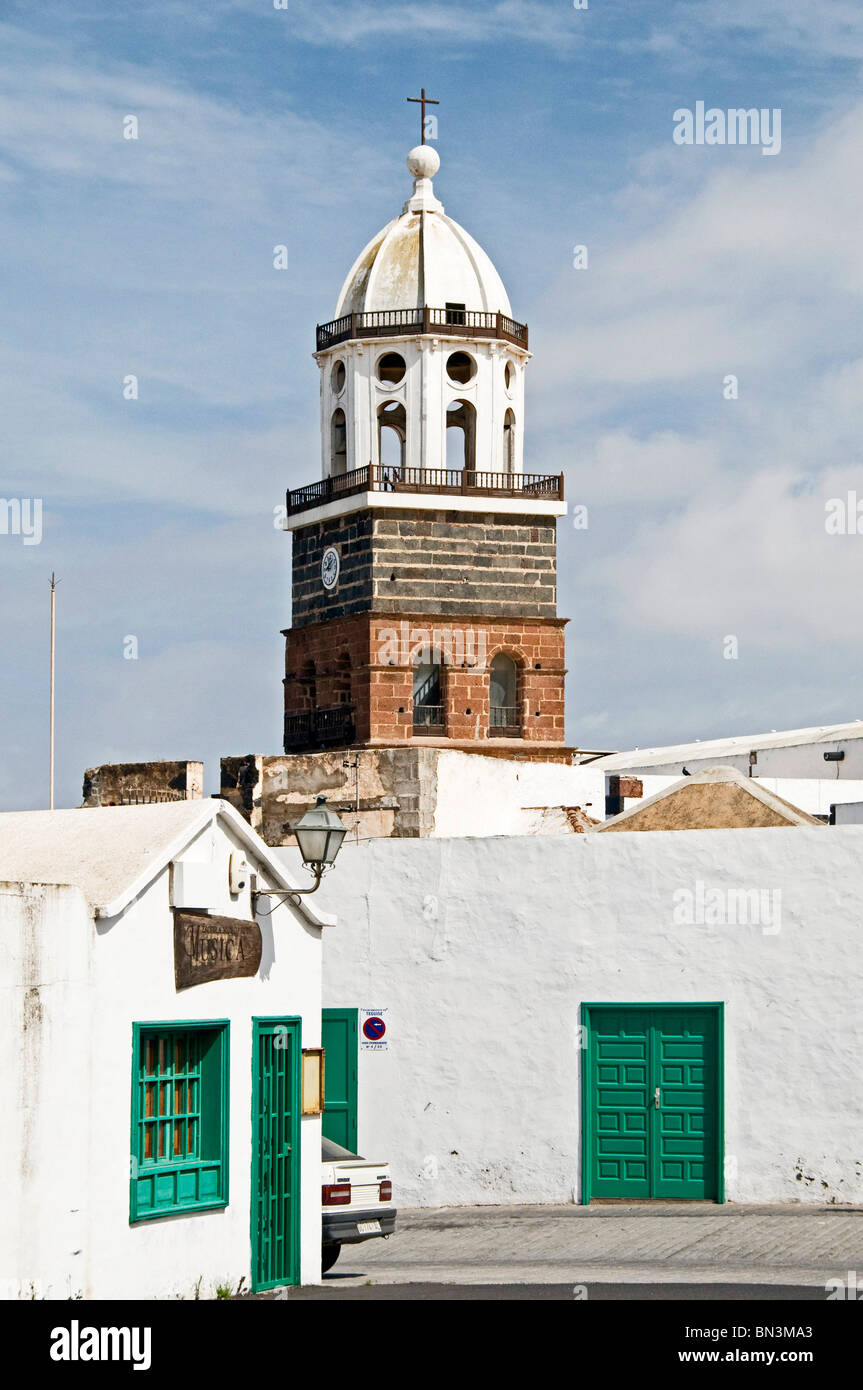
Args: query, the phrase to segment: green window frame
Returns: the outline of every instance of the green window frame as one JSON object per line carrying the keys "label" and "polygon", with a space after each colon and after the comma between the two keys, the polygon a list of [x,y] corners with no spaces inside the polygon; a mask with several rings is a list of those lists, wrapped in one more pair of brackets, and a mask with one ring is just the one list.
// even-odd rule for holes
{"label": "green window frame", "polygon": [[229,1069],[230,1023],[226,1020],[134,1022],[133,1026],[130,1198],[130,1223],[185,1212],[225,1207],[228,1203]]}

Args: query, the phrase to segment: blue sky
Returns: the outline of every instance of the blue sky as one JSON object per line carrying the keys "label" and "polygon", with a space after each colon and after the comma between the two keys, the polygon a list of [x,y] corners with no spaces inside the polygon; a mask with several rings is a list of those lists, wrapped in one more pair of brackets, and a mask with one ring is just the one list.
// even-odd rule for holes
{"label": "blue sky", "polygon": [[[863,10],[846,0],[686,0],[682,3],[594,0],[581,12],[561,0],[413,4],[251,0],[154,0],[142,6],[7,3],[0,10],[0,227],[7,270],[3,307],[0,496],[43,498],[42,544],[0,534],[0,807],[27,808],[47,802],[47,581],[58,571],[57,804],[76,805],[86,765],[159,756],[204,758],[215,791],[219,754],[279,750],[283,627],[289,623],[289,542],[271,523],[285,489],[318,476],[318,371],[311,357],[314,324],[331,316],[342,280],[360,247],[399,210],[410,188],[403,157],[417,138],[417,108],[405,102],[423,86],[440,99],[437,195],[491,254],[531,335],[525,467],[566,473],[568,498],[590,508],[586,532],[560,522],[560,612],[568,617],[568,738],[586,747],[622,748],[861,717],[858,597],[863,536],[825,534],[825,501],[863,487],[860,452],[863,159]],[[758,148],[674,145],[673,111],[706,105],[782,108],[782,152],[768,159]],[[289,246],[289,270],[273,270],[272,247]],[[589,246],[589,270],[573,270],[572,247]],[[126,114],[138,116],[139,140],[121,138]],[[739,400],[722,398],[726,374],[739,376]],[[139,400],[123,400],[122,381],[139,377]],[[123,659],[126,636],[138,637],[139,660]],[[738,637],[738,659],[723,659],[725,636]]]}

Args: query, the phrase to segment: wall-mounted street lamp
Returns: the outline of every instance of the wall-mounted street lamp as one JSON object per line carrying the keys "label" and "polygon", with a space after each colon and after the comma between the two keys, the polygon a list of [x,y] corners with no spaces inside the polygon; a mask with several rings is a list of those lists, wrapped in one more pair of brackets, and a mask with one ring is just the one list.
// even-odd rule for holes
{"label": "wall-mounted street lamp", "polygon": [[314,807],[308,810],[290,830],[296,840],[304,865],[314,876],[314,882],[311,887],[286,890],[260,890],[253,895],[254,899],[279,893],[290,898],[315,893],[325,872],[332,867],[347,833],[347,829],[336,814],[328,808],[325,796],[319,795]]}
{"label": "wall-mounted street lamp", "polygon": [[315,876],[315,882],[312,888],[293,890],[300,893],[310,893],[316,891],[325,872],[333,866],[347,831],[337,815],[327,807],[326,798],[320,794],[315,805],[291,828],[305,865]]}

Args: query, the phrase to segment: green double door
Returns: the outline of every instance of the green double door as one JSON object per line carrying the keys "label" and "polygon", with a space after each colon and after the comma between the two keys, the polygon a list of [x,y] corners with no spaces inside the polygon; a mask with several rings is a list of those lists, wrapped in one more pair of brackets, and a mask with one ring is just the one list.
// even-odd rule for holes
{"label": "green double door", "polygon": [[253,1019],[251,1244],[252,1248],[252,1287],[255,1291],[300,1283],[300,1099],[301,1053],[300,1020],[288,1018]]}
{"label": "green double door", "polygon": [[722,1012],[719,1004],[689,1005],[584,1005],[583,1014],[585,1050],[583,1079],[584,1099],[583,1198],[722,1200]]}

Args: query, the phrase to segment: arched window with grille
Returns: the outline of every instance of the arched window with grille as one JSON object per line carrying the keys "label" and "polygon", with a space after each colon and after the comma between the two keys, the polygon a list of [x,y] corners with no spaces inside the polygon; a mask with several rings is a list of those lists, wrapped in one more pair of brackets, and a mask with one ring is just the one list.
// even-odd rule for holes
{"label": "arched window with grille", "polygon": [[333,413],[331,424],[331,472],[334,477],[345,474],[347,470],[347,456],[346,419],[344,410],[340,408]]}
{"label": "arched window with grille", "polygon": [[491,660],[489,687],[490,716],[489,723],[491,736],[505,736],[520,733],[520,721],[518,705],[518,670],[515,660],[503,653],[499,653]]}
{"label": "arched window with grille", "polygon": [[413,729],[416,734],[438,734],[443,730],[445,723],[444,700],[444,669],[439,658],[430,662],[417,662],[414,667],[413,680]]}
{"label": "arched window with grille", "polygon": [[512,409],[507,409],[504,420],[503,433],[503,470],[507,473],[515,472],[515,458],[516,454],[515,445],[516,436],[515,432],[516,426],[515,415]]}

